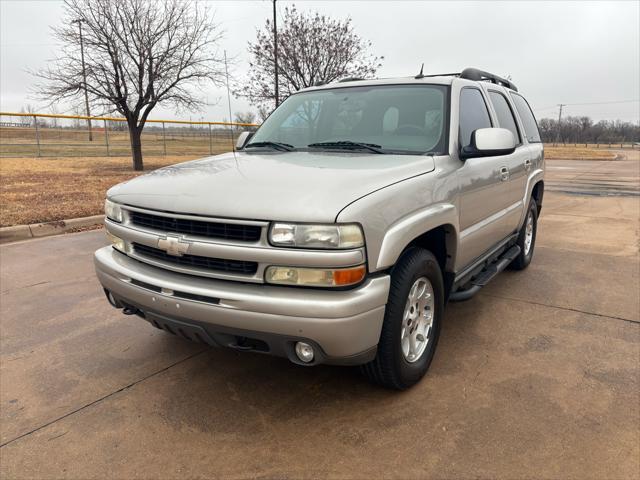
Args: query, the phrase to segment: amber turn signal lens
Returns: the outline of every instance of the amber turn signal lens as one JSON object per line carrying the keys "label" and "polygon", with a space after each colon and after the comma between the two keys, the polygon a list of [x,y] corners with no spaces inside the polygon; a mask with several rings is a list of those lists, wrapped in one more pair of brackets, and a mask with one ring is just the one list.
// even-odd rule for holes
{"label": "amber turn signal lens", "polygon": [[352,285],[360,282],[364,277],[366,273],[365,265],[362,265],[357,267],[349,269],[334,270],[333,273],[334,285],[339,286],[343,286]]}
{"label": "amber turn signal lens", "polygon": [[319,287],[338,287],[354,285],[363,280],[366,274],[366,265],[359,266],[342,269],[323,269],[292,267],[278,266],[270,266],[266,269],[265,276],[265,282],[273,284]]}

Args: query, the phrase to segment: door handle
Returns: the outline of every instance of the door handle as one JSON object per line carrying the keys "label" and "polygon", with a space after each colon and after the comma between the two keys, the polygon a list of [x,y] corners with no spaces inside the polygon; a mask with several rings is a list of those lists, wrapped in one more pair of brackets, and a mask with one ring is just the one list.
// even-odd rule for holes
{"label": "door handle", "polygon": [[510,174],[508,168],[505,166],[504,166],[500,168],[500,175],[501,181],[508,181],[510,176]]}
{"label": "door handle", "polygon": [[529,171],[531,169],[532,163],[531,159],[526,159],[524,163],[524,165],[525,171]]}

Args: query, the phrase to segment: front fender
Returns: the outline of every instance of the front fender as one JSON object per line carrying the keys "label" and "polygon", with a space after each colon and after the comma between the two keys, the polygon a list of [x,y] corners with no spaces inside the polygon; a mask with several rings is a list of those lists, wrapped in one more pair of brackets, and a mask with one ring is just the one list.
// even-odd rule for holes
{"label": "front fender", "polygon": [[368,267],[370,272],[382,271],[394,265],[402,252],[410,242],[423,234],[442,225],[448,225],[447,246],[447,254],[455,258],[455,247],[458,237],[458,211],[455,202],[457,198],[457,181],[454,171],[444,171],[436,175],[422,175],[386,187],[359,199],[344,208],[336,217],[336,222],[356,222],[362,225],[365,236]]}

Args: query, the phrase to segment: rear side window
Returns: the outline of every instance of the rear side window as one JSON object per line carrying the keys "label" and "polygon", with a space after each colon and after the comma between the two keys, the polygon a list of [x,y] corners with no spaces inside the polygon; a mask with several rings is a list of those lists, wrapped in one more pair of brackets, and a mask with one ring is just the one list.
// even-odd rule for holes
{"label": "rear side window", "polygon": [[520,95],[512,93],[511,95],[524,127],[524,133],[529,143],[540,143],[541,140],[536,121],[534,116],[526,100]]}
{"label": "rear side window", "polygon": [[512,132],[517,143],[521,142],[515,119],[512,111],[505,97],[498,92],[490,91],[489,96],[497,115],[498,122],[498,126],[509,130]]}
{"label": "rear side window", "polygon": [[471,135],[474,130],[482,128],[488,128],[492,127],[491,121],[485,101],[480,91],[474,88],[463,88],[460,93],[459,128],[459,134],[460,146],[464,147],[469,145],[471,140]]}

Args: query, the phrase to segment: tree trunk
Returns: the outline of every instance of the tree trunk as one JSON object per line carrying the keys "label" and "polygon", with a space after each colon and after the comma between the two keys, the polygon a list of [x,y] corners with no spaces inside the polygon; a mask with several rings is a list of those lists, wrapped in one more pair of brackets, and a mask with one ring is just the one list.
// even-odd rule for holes
{"label": "tree trunk", "polygon": [[135,171],[140,171],[144,170],[143,161],[141,139],[142,128],[137,127],[137,125],[133,124],[129,124],[129,129],[131,148],[133,163],[133,167]]}

